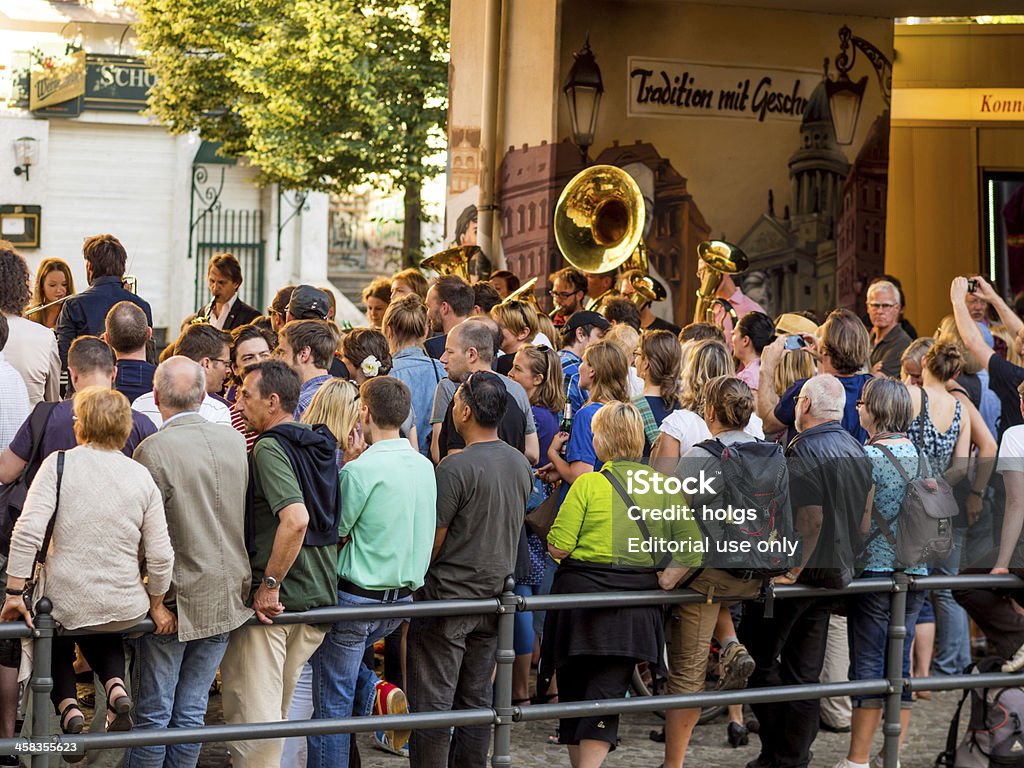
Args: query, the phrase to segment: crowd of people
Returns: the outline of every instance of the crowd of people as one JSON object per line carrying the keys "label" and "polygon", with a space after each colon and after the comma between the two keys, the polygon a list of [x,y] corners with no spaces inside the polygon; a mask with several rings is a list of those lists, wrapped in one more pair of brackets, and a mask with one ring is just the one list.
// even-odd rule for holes
{"label": "crowd of people", "polygon": [[[513,704],[624,697],[637,670],[674,694],[729,689],[883,677],[890,604],[885,594],[770,599],[775,584],[840,588],[856,577],[972,571],[1024,574],[1024,321],[981,276],[953,280],[950,314],[933,337],[920,337],[905,319],[900,281],[883,275],[866,288],[866,318],[847,309],[768,316],[727,276],[709,320],[678,327],[656,316],[641,274],[585,274],[570,266],[550,275],[551,315],[515,292],[519,278],[506,271],[472,284],[453,274],[428,279],[416,268],[375,279],[362,291],[367,327],[342,329],[334,320],[334,294],[316,285],[286,286],[277,291],[265,314],[241,301],[242,269],[233,254],[216,254],[207,266],[211,301],[183,323],[179,336],[157,355],[149,304],[121,283],[128,254],[113,235],[87,238],[83,251],[89,287],[76,293],[68,264],[47,258],[33,280],[23,256],[0,242],[0,540],[6,560],[3,620],[32,622],[34,603],[45,592],[61,627],[90,632],[54,641],[52,704],[62,732],[76,734],[86,727],[75,674],[90,667],[98,680],[95,731],[201,726],[219,669],[226,723],[247,723],[491,707],[497,633],[496,614],[339,621],[332,625],[274,622],[283,613],[322,608],[497,597],[511,576],[519,596],[690,588],[709,599],[679,606],[667,622],[660,607],[605,607],[516,614]],[[972,660],[970,616],[1010,671],[1024,669],[1024,597],[1013,592],[939,590],[908,594],[904,675],[956,674]],[[850,732],[849,751],[837,768],[866,768],[882,711],[881,695],[752,705],[761,751],[748,768],[805,767],[819,727]],[[908,486],[918,476],[943,479],[961,507],[941,558],[904,563],[896,535]],[[717,559],[701,542],[743,539],[756,525],[692,515],[634,515],[631,510],[741,506],[749,484],[767,490],[772,520],[764,544],[789,536],[800,543],[787,560]],[[480,725],[376,732],[376,745],[424,768],[485,765],[491,728]],[[355,741],[345,733],[231,743],[233,765],[262,768],[353,765]],[[618,743],[617,715],[561,719],[557,735],[575,768],[595,768]],[[13,735],[28,658],[15,641],[0,643],[0,737]],[[666,713],[664,767],[681,768],[700,710],[688,707]],[[126,749],[125,768],[196,765],[198,743]],[[740,477],[717,489],[633,483],[645,471],[659,478]],[[754,723],[734,705],[726,735],[731,747],[748,743]],[[156,632],[125,638],[123,632],[148,616]],[[906,693],[904,734],[914,698]]]}

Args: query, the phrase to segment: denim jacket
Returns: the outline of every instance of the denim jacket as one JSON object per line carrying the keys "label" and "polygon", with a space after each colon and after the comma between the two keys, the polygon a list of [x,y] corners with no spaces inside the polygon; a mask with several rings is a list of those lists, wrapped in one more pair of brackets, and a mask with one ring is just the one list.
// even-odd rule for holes
{"label": "denim jacket", "polygon": [[105,318],[110,309],[119,301],[131,301],[144,310],[148,325],[152,327],[152,315],[149,303],[135,294],[123,288],[121,278],[116,276],[105,276],[94,279],[90,287],[66,300],[63,304],[56,326],[56,332],[62,369],[67,369],[67,354],[72,342],[81,335],[102,335],[105,329]]}
{"label": "denim jacket", "polygon": [[419,347],[413,346],[404,348],[393,354],[390,375],[405,382],[410,388],[418,438],[422,455],[429,457],[430,453],[431,433],[430,417],[433,409],[434,395],[438,383],[447,377],[444,365],[437,360],[431,358]]}

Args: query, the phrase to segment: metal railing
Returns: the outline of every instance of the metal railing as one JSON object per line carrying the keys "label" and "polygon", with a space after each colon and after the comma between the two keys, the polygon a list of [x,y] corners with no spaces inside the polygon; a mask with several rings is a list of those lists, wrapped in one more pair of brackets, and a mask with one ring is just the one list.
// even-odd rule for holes
{"label": "metal railing", "polygon": [[[565,595],[517,596],[509,589],[497,598],[321,608],[301,613],[285,613],[274,619],[277,624],[327,624],[342,620],[497,614],[498,619],[494,703],[492,708],[392,715],[148,730],[112,733],[78,734],[70,738],[87,750],[141,746],[235,741],[332,734],[492,724],[494,732],[491,766],[513,766],[511,751],[512,729],[517,723],[603,714],[623,714],[732,704],[777,702],[854,695],[885,695],[883,726],[886,768],[897,766],[901,695],[905,691],[937,691],[1021,684],[1021,675],[978,674],[906,679],[901,674],[908,591],[954,588],[1024,588],[1024,581],[1014,576],[973,575],[914,577],[895,572],[891,577],[859,579],[841,591],[798,586],[782,586],[775,589],[775,600],[885,592],[891,594],[891,619],[888,634],[886,678],[838,683],[769,687],[709,693],[650,696],[517,707],[512,704],[513,630],[516,612],[590,607],[672,605],[707,601],[705,596],[690,590],[599,593]],[[21,623],[0,624],[0,638],[34,638],[34,666],[30,685],[33,695],[30,739],[0,739],[0,754],[8,754],[27,745],[60,744],[64,737],[49,733],[52,641],[56,631],[49,600],[39,600],[34,630]],[[31,768],[44,768],[61,758],[51,754],[31,755]],[[150,632],[156,627],[147,619],[130,631]],[[736,599],[715,595],[716,603]]]}

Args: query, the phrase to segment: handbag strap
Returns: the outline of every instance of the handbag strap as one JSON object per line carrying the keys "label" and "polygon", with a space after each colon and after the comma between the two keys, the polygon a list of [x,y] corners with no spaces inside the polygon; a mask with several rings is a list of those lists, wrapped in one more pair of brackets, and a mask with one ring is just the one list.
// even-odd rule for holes
{"label": "handbag strap", "polygon": [[48,549],[51,541],[60,504],[60,498],[66,451],[57,451],[57,462],[56,496],[54,510],[51,516],[39,551],[36,559],[39,565],[44,565],[46,560]]}
{"label": "handbag strap", "polygon": [[[624,501],[628,509],[633,506],[637,506],[618,480],[606,469],[602,469],[600,473],[607,479],[614,489]],[[636,517],[635,521],[641,533],[644,537],[645,541],[649,542],[652,540],[652,536],[642,515]],[[667,553],[657,565],[656,568],[664,568],[671,562],[671,558]]]}

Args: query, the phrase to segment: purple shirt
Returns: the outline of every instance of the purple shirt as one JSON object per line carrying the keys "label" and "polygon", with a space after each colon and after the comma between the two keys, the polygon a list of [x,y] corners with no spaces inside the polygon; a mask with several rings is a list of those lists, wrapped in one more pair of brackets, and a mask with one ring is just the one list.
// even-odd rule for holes
{"label": "purple shirt", "polygon": [[[73,412],[71,399],[59,403],[54,407],[47,422],[46,428],[40,444],[40,459],[47,457],[51,453],[61,450],[70,450],[76,446],[77,442],[73,427]],[[149,417],[132,410],[133,426],[122,452],[130,458],[138,444],[144,439],[157,431],[155,426]],[[29,461],[32,452],[33,434],[29,417],[22,425],[9,447],[15,455],[24,461]]]}

